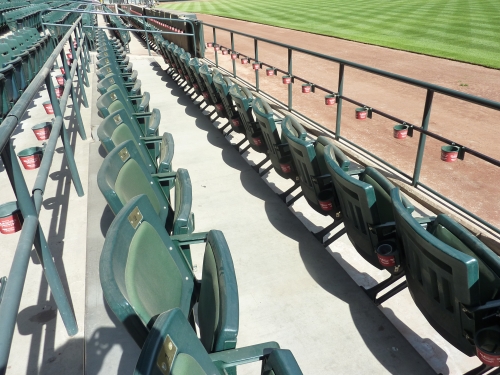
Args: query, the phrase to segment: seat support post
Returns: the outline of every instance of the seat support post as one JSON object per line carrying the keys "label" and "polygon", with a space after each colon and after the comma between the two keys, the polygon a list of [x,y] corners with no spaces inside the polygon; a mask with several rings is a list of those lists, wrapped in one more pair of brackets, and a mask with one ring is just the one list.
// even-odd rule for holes
{"label": "seat support post", "polygon": [[404,276],[404,272],[399,272],[401,273],[391,275],[389,278],[372,287],[367,289],[361,286],[362,289],[377,306],[384,302],[399,292],[407,287],[407,283],[406,280],[389,291],[377,299],[377,294],[394,283],[396,282]]}

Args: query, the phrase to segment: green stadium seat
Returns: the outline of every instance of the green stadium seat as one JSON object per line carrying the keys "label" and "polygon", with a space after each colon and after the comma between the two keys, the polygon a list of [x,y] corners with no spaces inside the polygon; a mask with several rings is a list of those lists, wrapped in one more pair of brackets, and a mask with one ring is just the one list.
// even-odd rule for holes
{"label": "green stadium seat", "polygon": [[[257,97],[252,102],[252,109],[259,126],[262,133],[263,139],[267,147],[268,152],[267,154],[275,171],[282,177],[294,181],[294,185],[286,191],[280,194],[280,198],[285,202],[287,197],[295,190],[299,187],[297,170],[288,145],[285,139],[278,133],[277,123],[281,123],[281,120],[275,119],[273,110],[265,100]],[[302,197],[302,192],[293,199]],[[293,200],[286,204],[291,205]]]}
{"label": "green stadium seat", "polygon": [[292,353],[288,350],[281,350],[276,342],[269,342],[236,349],[226,350],[215,353],[208,354],[180,310],[175,308],[161,314],[155,322],[142,350],[134,374],[138,375],[161,375],[165,374],[180,375],[224,375],[230,373],[236,373],[236,366],[261,360],[262,364],[261,375],[303,375]]}
{"label": "green stadium seat", "polygon": [[[450,343],[468,356],[476,355],[474,339],[479,330],[495,328],[498,323],[497,316],[500,306],[500,259],[497,255],[463,227],[448,216],[441,214],[424,229],[420,224],[408,211],[402,202],[399,189],[395,187],[391,192],[397,235],[404,252],[406,275],[409,291],[415,303],[429,323]],[[500,343],[498,340],[493,344],[497,347]],[[478,342],[479,347],[484,343]]]}
{"label": "green stadium seat", "polygon": [[123,95],[133,95],[131,96],[141,95],[141,80],[137,79],[135,82],[127,83],[123,81],[122,77],[118,76],[112,73],[105,77],[97,83],[97,88],[100,94],[106,93],[109,87],[113,85],[118,85],[122,91]]}
{"label": "green stadium seat", "polygon": [[[378,269],[386,269],[391,275],[388,279],[365,291],[375,303],[380,304],[406,287],[404,283],[386,293],[378,299],[377,294],[399,280],[404,274],[404,268],[402,262],[402,254],[397,247],[393,210],[390,195],[394,185],[375,169],[369,166],[360,171],[346,171],[340,168],[337,162],[335,146],[328,144],[325,148],[324,156],[327,168],[332,178],[339,203],[346,232],[356,251],[368,262]],[[414,208],[407,199],[403,197],[403,203],[410,215]],[[377,252],[379,248],[382,253],[380,259]],[[357,175],[358,179],[352,176]]]}
{"label": "green stadium seat", "polygon": [[[214,85],[212,73],[209,67],[205,63],[201,63],[198,71],[203,81],[209,97],[211,102],[214,106],[218,116],[221,117],[230,119],[226,111],[223,102],[222,104],[222,99],[218,93]],[[226,128],[224,126],[222,129]]]}
{"label": "green stadium seat", "polygon": [[212,74],[213,84],[220,98],[224,108],[224,110],[230,122],[232,128],[235,132],[243,134],[245,131],[243,124],[238,111],[236,110],[231,97],[230,93],[230,89],[234,84],[228,77],[224,77],[221,72],[217,69],[213,67]]}
{"label": "green stadium seat", "polygon": [[245,132],[245,136],[249,143],[252,149],[258,152],[267,154],[269,151],[267,144],[264,140],[262,131],[258,122],[254,118],[252,110],[252,102],[254,98],[249,90],[245,87],[240,86],[236,84],[231,84],[229,90],[229,92],[235,104]]}
{"label": "green stadium seat", "polygon": [[[115,215],[120,211],[125,204],[137,195],[146,194],[169,234],[190,234],[194,229],[194,216],[191,212],[192,200],[192,188],[188,171],[184,169],[179,169],[175,172],[151,174],[144,163],[143,159],[133,140],[128,140],[118,145],[106,156],[99,170],[97,178],[98,185],[108,204]],[[175,187],[175,204],[173,210],[171,206],[170,193]]]}
{"label": "green stadium seat", "polygon": [[[323,237],[341,223],[341,213],[336,192],[332,182],[332,178],[326,166],[324,155],[326,146],[331,145],[334,151],[334,156],[341,169],[345,171],[349,169],[350,162],[343,152],[334,145],[332,139],[322,136],[319,137],[314,141],[307,139],[307,132],[297,120],[290,116],[286,116],[282,122],[282,130],[283,138],[287,141],[299,178],[301,189],[304,196],[309,204],[314,210],[323,215],[328,215],[335,219],[333,223],[314,235],[323,243]],[[345,228],[339,232],[326,243],[329,244],[345,232]]]}
{"label": "green stadium seat", "polygon": [[147,168],[152,174],[157,173],[164,173],[172,171],[172,162],[174,151],[174,141],[172,135],[166,132],[161,136],[143,137],[136,125],[127,115],[126,111],[123,108],[114,112],[103,120],[97,130],[97,135],[107,153],[111,152],[116,146],[127,140],[133,140],[139,151]]}
{"label": "green stadium seat", "polygon": [[201,76],[200,71],[202,64],[197,57],[191,59],[189,65],[195,77],[196,81],[200,88],[201,93],[204,98],[205,102],[209,105],[215,105],[215,103],[209,93],[206,85],[205,82]]}
{"label": "green stadium seat", "polygon": [[[198,301],[198,319],[201,343],[207,352],[214,352],[235,348],[239,320],[237,283],[231,256],[223,234],[219,231],[189,235],[169,236],[146,196],[142,195],[134,198],[118,213],[107,233],[101,256],[99,272],[105,299],[116,316],[125,326],[138,345],[142,347],[155,320],[159,314],[177,307],[184,318],[189,320],[194,328],[193,307]],[[206,242],[201,280],[197,280],[194,276],[189,262],[184,255],[181,246],[186,244]]]}
{"label": "green stadium seat", "polygon": [[7,43],[5,43],[5,39],[0,39],[0,66],[5,67],[12,63],[14,69],[15,79],[17,88],[20,92],[21,95],[28,85],[27,74],[27,70],[28,66],[26,62],[23,67],[23,61],[21,57],[13,54],[11,49]]}
{"label": "green stadium seat", "polygon": [[141,96],[135,98],[138,103],[135,106],[130,103],[129,99],[134,99],[134,97],[128,97],[124,95],[118,86],[114,87],[110,86],[107,90],[107,92],[99,97],[96,104],[103,118],[120,109],[124,108],[129,117],[134,121],[145,136],[152,136],[158,134],[158,127],[161,119],[161,115],[158,109],[155,109],[151,112],[147,112],[149,105],[149,93],[145,93]]}
{"label": "green stadium seat", "polygon": [[[331,176],[326,167],[324,159],[324,150],[326,146],[332,145],[335,152],[335,158],[341,169],[345,170],[349,169],[350,162],[340,149],[334,146],[332,140],[326,137],[321,136],[315,141],[307,139],[307,132],[297,120],[290,116],[286,116],[282,122],[282,131],[283,137],[287,142],[299,176],[301,188],[308,203],[319,213],[323,215],[337,215],[340,211],[336,201]],[[320,201],[329,203],[321,204]]]}

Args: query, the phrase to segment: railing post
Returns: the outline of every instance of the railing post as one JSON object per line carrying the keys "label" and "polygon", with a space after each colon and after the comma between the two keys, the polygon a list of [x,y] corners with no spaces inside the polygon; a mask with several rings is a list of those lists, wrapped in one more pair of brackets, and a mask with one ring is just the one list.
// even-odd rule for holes
{"label": "railing post", "polygon": [[151,53],[149,43],[149,36],[147,30],[147,18],[143,18],[143,22],[145,34],[145,40],[147,47],[148,51],[148,55],[151,56]]}
{"label": "railing post", "polygon": [[[77,67],[76,71],[79,85],[80,91],[82,95],[83,103],[86,108],[90,107],[89,106],[84,86],[84,81],[82,78],[81,73],[81,69],[77,69],[80,67]],[[73,45],[72,37],[70,35],[69,41],[72,54],[74,62],[78,64],[79,64]],[[69,72],[69,68],[68,66],[68,71],[65,64],[65,71]],[[84,74],[86,77],[86,73],[84,70]],[[72,80],[71,83],[72,85]]]}
{"label": "railing post", "polygon": [[[230,33],[231,43],[231,53],[234,53],[234,33],[232,32]],[[231,58],[232,59],[233,71],[233,76],[235,77],[237,76],[236,71],[236,60],[234,60]]]}
{"label": "railing post", "polygon": [[[417,154],[414,171],[413,175],[412,186],[416,187],[418,185],[422,163],[425,147],[426,138],[426,134],[420,133],[419,143],[418,147]],[[428,128],[431,112],[432,103],[433,99],[434,91],[428,88],[427,92],[426,99],[423,116],[422,125],[422,129],[427,130]]]}
{"label": "railing post", "polygon": [[336,118],[336,124],[335,139],[338,140],[340,139],[341,124],[342,108],[342,97],[343,91],[344,75],[344,71],[345,67],[344,64],[340,64],[339,69],[338,91],[337,111]]}
{"label": "railing post", "polygon": [[[217,43],[216,38],[216,29],[217,28],[213,27],[213,44],[215,48],[215,44]],[[219,67],[218,62],[218,52],[217,52],[214,47],[215,56],[215,59],[216,67]]]}
{"label": "railing post", "polygon": [[288,110],[292,112],[293,104],[293,78],[292,74],[293,70],[293,52],[291,48],[288,48],[288,76],[289,74],[292,78],[292,82],[288,85]]}
{"label": "railing post", "polygon": [[[258,40],[256,39],[254,39],[254,46],[255,62],[257,62],[259,61],[258,54]],[[258,70],[255,70],[255,83],[256,81],[255,87],[256,85],[256,91],[259,92],[259,73],[260,69],[256,69]]]}
{"label": "railing post", "polygon": [[73,182],[78,195],[80,197],[84,195],[83,187],[82,186],[77,167],[75,162],[73,153],[67,132],[67,130],[64,124],[64,119],[60,108],[58,99],[56,97],[54,88],[52,80],[50,75],[46,76],[45,81],[54,112],[54,117],[61,117],[62,120],[61,133],[60,135],[62,140],[66,158]]}
{"label": "railing post", "polygon": [[81,115],[78,99],[73,84],[69,67],[65,60],[64,49],[61,52],[61,57],[63,61],[63,65],[65,72],[65,79],[66,77],[65,85],[71,85],[71,96],[78,124],[78,131],[82,140],[87,140],[86,133]]}

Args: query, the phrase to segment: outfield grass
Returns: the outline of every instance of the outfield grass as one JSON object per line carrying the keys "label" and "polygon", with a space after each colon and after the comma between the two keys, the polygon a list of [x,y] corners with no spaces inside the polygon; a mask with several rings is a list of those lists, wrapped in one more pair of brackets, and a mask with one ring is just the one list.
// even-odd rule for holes
{"label": "outfield grass", "polygon": [[159,7],[190,12],[202,13],[250,21],[297,30],[338,37],[351,40],[463,61],[500,69],[500,3],[495,0],[314,0],[310,1],[298,0],[276,0],[272,1],[258,0],[247,1],[235,0],[207,0],[163,4]]}

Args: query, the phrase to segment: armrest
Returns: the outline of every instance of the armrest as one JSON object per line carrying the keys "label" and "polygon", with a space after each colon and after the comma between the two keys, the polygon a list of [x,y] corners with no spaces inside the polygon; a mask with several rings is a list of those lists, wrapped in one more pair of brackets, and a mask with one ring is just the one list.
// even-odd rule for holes
{"label": "armrest", "polygon": [[288,151],[288,149],[285,150],[285,148],[287,148],[290,146],[286,143],[282,143],[274,145],[275,150],[277,150],[281,152]]}
{"label": "armrest", "polygon": [[354,169],[346,171],[347,174],[351,176],[358,175],[364,172],[365,169],[363,168],[357,168],[355,169]]}
{"label": "armrest", "polygon": [[176,172],[171,172],[169,173],[164,173],[152,174],[151,176],[154,178],[163,186],[167,185],[168,187],[173,186],[176,176]]}
{"label": "armrest", "polygon": [[322,180],[330,178],[331,180],[331,175],[329,174],[323,174],[325,175],[315,176],[311,176],[311,180],[316,183],[319,181],[317,180]]}
{"label": "armrest", "polygon": [[161,142],[163,138],[162,136],[145,136],[140,138],[143,140],[145,144],[161,143]]}
{"label": "armrest", "polygon": [[136,118],[141,118],[150,117],[152,114],[152,112],[146,112],[142,113],[132,113],[132,116]]}
{"label": "armrest", "polygon": [[424,224],[427,224],[433,222],[436,218],[436,216],[430,216],[426,217],[419,217],[414,219],[421,225]]}
{"label": "armrest", "polygon": [[140,99],[144,96],[142,95],[130,95],[129,94],[128,99],[137,99],[135,100]]}
{"label": "armrest", "polygon": [[396,225],[394,221],[390,221],[382,224],[371,226],[373,225],[369,225],[368,227],[371,232],[374,233],[379,229],[395,227],[395,225]]}
{"label": "armrest", "polygon": [[235,349],[226,350],[219,352],[209,354],[211,360],[217,367],[222,369],[236,366],[261,360],[264,356],[268,354],[269,349],[279,349],[278,343],[274,342],[268,342],[266,343],[258,344],[246,347]]}
{"label": "armrest", "polygon": [[209,232],[201,232],[197,233],[187,234],[174,235],[170,236],[171,240],[176,241],[182,246],[183,245],[187,245],[199,243],[205,243],[207,239],[208,233]]}

